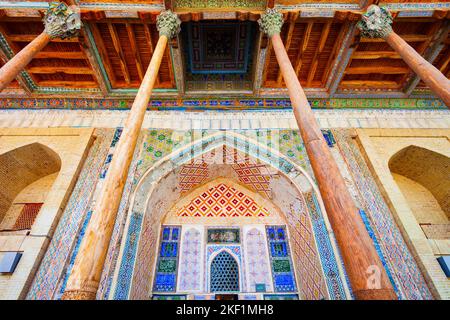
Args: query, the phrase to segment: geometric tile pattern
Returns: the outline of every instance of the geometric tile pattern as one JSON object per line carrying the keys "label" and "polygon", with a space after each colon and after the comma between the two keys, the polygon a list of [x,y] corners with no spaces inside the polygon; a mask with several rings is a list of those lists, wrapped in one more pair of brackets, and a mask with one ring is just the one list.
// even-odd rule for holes
{"label": "geometric tile pattern", "polygon": [[241,273],[242,267],[242,251],[240,245],[207,245],[206,249],[205,268],[206,272],[204,272],[204,283],[208,285],[206,291],[210,291],[209,287],[211,283],[210,278],[211,280],[211,263],[213,259],[212,257],[216,252],[219,253],[222,251],[225,251],[231,255],[234,259],[238,265],[239,275],[240,275],[239,280],[243,285],[239,287],[241,292],[246,292],[244,277],[244,273]]}
{"label": "geometric tile pattern", "polygon": [[141,132],[133,156],[129,171],[129,175],[125,185],[118,211],[109,247],[103,268],[103,271],[98,290],[96,299],[101,300],[107,299],[109,295],[116,263],[119,255],[120,245],[122,238],[129,206],[131,196],[131,192],[134,185],[133,183],[136,172],[136,168],[140,157],[142,142],[144,134]]}
{"label": "geometric tile pattern", "polygon": [[361,217],[368,233],[371,238],[373,242],[378,255],[382,263],[386,270],[386,272],[397,295],[399,294],[398,291],[397,287],[394,280],[393,279],[390,271],[386,266],[386,261],[381,250],[380,245],[377,239],[374,231],[371,225],[366,213],[362,209],[358,209]]}
{"label": "geometric tile pattern", "polygon": [[265,291],[272,291],[272,279],[268,262],[268,253],[263,233],[259,229],[253,228],[246,233],[245,249],[246,249],[245,256],[246,254],[248,281],[250,285],[249,292],[257,292],[257,285],[265,285]]}
{"label": "geometric tile pattern", "polygon": [[162,231],[160,244],[160,248],[154,282],[153,291],[158,292],[175,292],[176,288],[177,266],[178,262],[180,233],[181,228],[177,227],[171,227],[163,226]]}
{"label": "geometric tile pattern", "polygon": [[[205,155],[204,150],[211,147],[225,145],[232,150],[236,149],[244,155],[248,154],[253,158],[269,163],[276,169],[286,173],[292,168],[291,161],[303,167],[307,172],[311,173],[311,168],[301,139],[296,130],[258,130],[234,131],[242,136],[247,136],[256,141],[263,146],[272,147],[280,150],[289,160],[284,159],[273,153],[268,149],[262,148],[248,140],[238,137],[229,137],[225,135],[217,135],[218,131],[214,130],[199,130],[177,131],[163,129],[161,130],[149,130],[150,133],[144,141],[142,154],[134,180],[134,184],[140,181],[142,174],[161,158],[178,149],[180,153],[174,153],[171,161],[175,163]],[[152,258],[138,253],[148,252],[155,247],[157,235],[150,226],[160,218],[154,216],[146,225],[144,217],[144,224],[132,230],[128,230],[124,237],[133,237],[133,243],[125,247],[121,256],[122,261],[127,260],[126,265],[119,265],[118,284],[120,283],[120,294],[116,286],[115,297],[128,297],[138,299],[145,297],[150,289],[146,283],[153,272],[142,271],[149,265],[153,264]],[[321,232],[320,236],[328,241],[318,241],[317,248],[320,258],[316,255],[309,258],[317,262],[318,268],[312,269],[320,271],[320,262],[326,261],[329,272],[325,273],[327,284],[330,277],[334,280],[334,284],[339,283],[335,290],[341,290],[342,280],[337,270],[336,262],[333,258],[335,254],[329,243],[329,238],[323,223],[319,223]],[[299,260],[308,250],[303,251],[300,243],[304,242],[301,232],[296,232],[295,227],[291,230],[292,254]],[[207,275],[209,266],[207,262],[212,252],[223,248],[230,249],[234,247],[232,254],[239,254],[235,250],[240,251],[240,246],[223,245],[219,246],[208,245],[206,254],[204,283],[209,285],[209,279]],[[314,297],[314,290],[310,290],[310,296],[302,291],[302,297],[312,296],[312,299],[327,298],[326,287],[324,292],[318,292]],[[297,225],[298,210],[291,214],[289,226]],[[234,161],[241,162],[246,157],[236,153],[232,155]],[[191,148],[180,150],[179,148],[194,141]],[[333,288],[330,293],[330,298],[338,298],[343,295],[334,294]],[[314,236],[311,230],[310,237],[305,238],[314,243]],[[298,285],[301,291],[303,286],[300,280]],[[316,275],[307,281],[313,282],[317,275]],[[157,146],[160,142],[165,142],[161,147]],[[247,283],[243,281],[241,286],[245,287]],[[319,283],[324,282],[322,273],[322,280],[316,281]],[[128,279],[133,278],[133,286]],[[231,152],[225,152],[228,158]],[[205,159],[205,163],[210,163],[209,159]],[[135,214],[144,215],[142,211]],[[242,273],[242,277],[246,277],[246,273]],[[318,215],[323,216],[319,209]],[[226,158],[228,164],[231,164]]]}
{"label": "geometric tile pattern", "polygon": [[[68,280],[73,268],[75,261],[77,255],[86,231],[93,212],[94,207],[94,202],[92,202],[82,224],[79,232],[76,239],[75,246],[72,251],[70,261],[69,259],[69,264],[66,269],[65,275],[61,284],[59,291],[61,295],[64,293]],[[106,178],[106,175],[113,157],[114,151],[118,142],[122,132],[122,128],[116,128],[111,143],[109,147],[108,153],[102,167],[99,178],[95,187],[92,199],[98,199],[99,194],[102,189],[103,184]]]}
{"label": "geometric tile pattern", "polygon": [[79,175],[75,186],[62,214],[55,232],[32,283],[26,299],[37,300],[47,300],[56,298],[55,293],[58,284],[58,280],[64,275],[64,269],[69,258],[82,223],[88,211],[94,191],[97,182],[113,136],[113,130],[103,129],[96,129],[95,132],[97,138],[91,147]]}
{"label": "geometric tile pattern", "polygon": [[[224,109],[224,107],[238,107],[246,109],[268,110],[269,109],[291,109],[291,100],[284,98],[262,98],[252,99],[248,98],[238,99],[220,99],[203,98],[201,99],[151,99],[148,104],[148,109],[153,110],[184,110],[188,109],[205,110],[211,110]],[[371,98],[336,98],[328,99],[312,98],[308,100],[313,109],[370,109],[374,110],[381,109],[434,110],[436,109],[447,110],[446,106],[440,99],[418,98],[386,98],[375,97]],[[96,110],[100,109],[109,110],[125,110],[130,109],[134,99],[109,99],[87,98],[60,98],[56,99],[52,98],[6,98],[0,99],[0,110],[5,109],[51,109]]]}
{"label": "geometric tile pattern", "polygon": [[400,299],[417,300],[415,299],[423,300],[434,299],[417,265],[404,240],[391,212],[384,199],[378,187],[356,142],[352,139],[350,130],[332,130],[338,147],[345,161],[352,178],[352,182],[355,186],[357,190],[358,199],[362,206],[365,213],[366,223],[372,223],[373,227],[373,231],[372,236],[376,238],[380,251],[385,258],[386,263],[385,268],[389,269],[389,273],[396,285]]}
{"label": "geometric tile pattern", "polygon": [[[320,262],[317,259],[311,262],[305,272],[306,276],[303,275],[300,277],[305,278],[309,276],[311,268],[313,269],[316,277],[321,277],[320,270],[314,266],[321,262],[321,266],[324,273],[330,297],[328,298],[335,300],[346,300],[346,295],[335,255],[332,254],[333,250],[327,228],[324,221],[316,196],[312,192],[308,192],[304,193],[305,201],[307,205],[312,224],[320,258]],[[310,289],[309,292],[315,294],[317,299],[323,296],[323,292],[325,292],[325,288],[322,288],[319,284],[314,282],[313,286],[309,285],[310,288],[314,288],[317,284],[317,288],[313,291]],[[314,281],[314,277],[309,277],[310,281]],[[294,229],[292,233],[296,233],[298,231]],[[344,271],[344,278],[345,276],[345,269]],[[307,260],[310,257],[306,257]]]}
{"label": "geometric tile pattern", "polygon": [[207,179],[209,172],[208,168],[208,164],[198,159],[182,166],[179,175],[179,186],[182,194],[186,193],[200,184]]}
{"label": "geometric tile pattern", "polygon": [[184,37],[188,47],[187,64],[187,70],[191,73],[215,74],[232,73],[246,73],[249,58],[251,24],[248,22],[229,22],[224,22],[219,26],[211,24],[207,22],[198,23],[188,23],[186,27],[187,29],[187,37]]}
{"label": "geometric tile pattern", "polygon": [[43,204],[44,203],[25,203],[19,216],[15,222],[14,227],[13,225],[13,230],[20,230],[31,229],[33,223]]}
{"label": "geometric tile pattern", "polygon": [[235,164],[232,165],[233,168],[238,175],[241,182],[246,185],[250,187],[254,191],[266,196],[267,198],[271,198],[271,193],[269,185],[270,181],[270,174],[268,169],[266,165],[262,164],[250,163],[250,159],[247,157],[248,161]]}
{"label": "geometric tile pattern", "polygon": [[233,169],[234,169],[238,176],[240,181],[252,190],[259,193],[268,198],[272,197],[269,185],[270,181],[271,174],[268,168],[265,164],[258,163],[247,155],[233,148],[228,147],[224,145],[224,151],[225,159],[226,163],[232,164]]}
{"label": "geometric tile pattern", "polygon": [[239,269],[238,265],[236,261],[232,255],[225,251],[221,251],[220,253],[215,256],[211,263],[210,272],[210,292],[239,292]]}
{"label": "geometric tile pattern", "polygon": [[274,287],[276,292],[292,292],[296,291],[296,287],[293,266],[290,257],[290,253],[288,241],[284,226],[267,226],[266,229],[272,267]]}
{"label": "geometric tile pattern", "polygon": [[[122,201],[121,205],[122,221],[117,221],[113,234],[116,235],[116,240],[110,245],[111,253],[108,257],[111,264],[107,281],[103,281],[105,284],[104,293],[109,292],[113,283],[113,277],[116,268],[119,268],[119,274],[115,290],[108,297],[114,299],[140,299],[146,297],[151,289],[152,285],[148,280],[153,273],[148,266],[153,265],[155,256],[156,255],[149,253],[157,247],[157,240],[159,233],[159,226],[152,223],[146,226],[146,218],[143,211],[131,211],[129,216],[130,222],[129,227],[124,227],[124,223],[127,218],[127,201]],[[158,161],[169,154],[173,149],[177,149],[190,142],[192,137],[190,131],[176,131],[163,129],[161,130],[144,130],[143,135],[142,144],[135,150],[141,150],[136,160],[134,171],[134,175],[129,175],[127,182],[128,201],[132,207],[135,203],[131,203],[131,194],[144,173]],[[119,256],[120,243],[124,240],[120,238],[125,238],[123,245],[125,254]],[[139,243],[142,244],[142,250],[150,254],[140,255],[137,247]],[[151,218],[158,219],[160,212]],[[112,259],[120,261],[119,263],[112,263]],[[132,281],[134,283],[133,290],[130,290]],[[125,231],[118,232],[122,227]],[[145,239],[141,242],[140,243],[140,239]],[[136,268],[133,268],[136,262]]]}
{"label": "geometric tile pattern", "polygon": [[181,257],[179,269],[179,291],[193,291],[201,289],[201,261],[202,255],[201,250],[202,244],[202,240],[200,232],[196,228],[192,228],[184,233],[182,242],[181,253]]}
{"label": "geometric tile pattern", "polygon": [[198,186],[208,178],[210,171],[207,165],[214,164],[230,164],[238,176],[239,181],[252,190],[259,193],[265,197],[270,198],[271,192],[269,187],[271,175],[273,175],[265,164],[258,163],[247,155],[233,148],[224,145],[221,149],[214,149],[207,153],[203,154],[198,158],[191,161],[190,163],[182,165],[179,175],[179,185],[182,195]]}
{"label": "geometric tile pattern", "polygon": [[300,283],[299,288],[301,291],[304,299],[311,300],[319,300],[323,298],[327,298],[327,294],[325,286],[321,263],[319,259],[318,252],[324,250],[323,246],[316,249],[316,246],[311,221],[317,213],[307,206],[302,198],[296,198],[286,213],[290,232],[292,253],[295,258]]}
{"label": "geometric tile pattern", "polygon": [[[110,144],[113,134],[111,130],[96,130],[98,137],[91,149],[80,174],[77,183],[56,231],[34,280],[27,298],[32,299],[49,299],[59,297],[54,295],[55,288],[58,284],[58,279],[64,278],[63,269],[70,256],[75,257],[72,253],[74,242],[78,243],[81,239],[75,240],[80,228],[88,219],[87,215],[98,178],[104,176],[105,168],[109,163],[105,158],[114,145]],[[143,145],[141,158],[137,163],[139,168],[134,176],[130,175],[127,182],[133,182],[129,189],[134,188],[142,173],[156,161],[175,149],[189,142],[193,131],[151,130]],[[136,228],[130,226],[131,237],[130,248],[138,244],[133,240],[141,234],[139,219],[132,223]],[[132,278],[128,277],[118,279],[118,285],[123,287],[123,292],[127,292]],[[128,259],[126,270],[132,271],[135,256],[128,256],[129,250],[125,249]],[[114,271],[114,264],[107,276],[105,292],[108,292]],[[262,133],[261,137],[271,130],[258,130],[257,133]],[[113,255],[118,252],[118,248],[111,251]],[[117,297],[124,298],[128,296],[119,294]],[[126,201],[122,201],[121,206],[126,206]],[[115,226],[114,233],[118,233],[116,229],[120,223]],[[115,241],[110,246],[114,246],[119,242]],[[298,158],[294,157],[294,161],[298,162]],[[117,130],[114,139],[118,136]],[[122,283],[123,279],[128,284]],[[264,145],[267,141],[261,141]],[[108,140],[104,141],[106,135]],[[102,298],[108,296],[103,294]],[[121,259],[123,264],[125,259]],[[122,236],[128,236],[128,233]],[[295,134],[296,132],[288,131]]]}
{"label": "geometric tile pattern", "polygon": [[[143,217],[139,214],[132,213],[130,216],[129,225],[125,239],[124,250],[127,254],[120,262],[120,270],[132,270],[137,254],[135,250],[130,250],[130,248],[134,248],[137,244],[137,239],[140,229],[142,222]],[[120,277],[118,277],[116,288],[113,299],[118,300],[124,300],[128,298],[128,291],[131,284],[133,275],[132,272],[122,272]]]}
{"label": "geometric tile pattern", "polygon": [[314,177],[304,145],[301,137],[297,130],[279,130],[279,138],[278,142],[279,150],[282,154],[286,155],[290,160],[296,163],[301,167],[313,178]]}
{"label": "geometric tile pattern", "polygon": [[230,187],[222,183],[210,188],[194,199],[188,204],[177,211],[177,216],[190,217],[262,217],[270,215],[267,209],[257,204],[253,199],[231,186]]}

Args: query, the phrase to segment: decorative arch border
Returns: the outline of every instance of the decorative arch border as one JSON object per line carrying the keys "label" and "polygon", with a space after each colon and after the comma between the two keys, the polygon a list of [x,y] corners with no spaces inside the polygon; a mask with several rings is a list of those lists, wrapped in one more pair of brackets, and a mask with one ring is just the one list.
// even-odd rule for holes
{"label": "decorative arch border", "polygon": [[[173,151],[169,154],[152,165],[141,177],[131,197],[129,213],[125,227],[125,234],[122,240],[112,286],[110,298],[119,300],[128,299],[133,287],[137,253],[140,241],[147,205],[160,181],[174,169],[198,157],[224,145],[245,153],[276,169],[286,177],[300,193],[309,193],[313,201],[316,220],[311,222],[327,290],[330,299],[347,299],[351,297],[348,286],[348,282],[329,221],[325,213],[325,208],[317,186],[311,176],[299,165],[290,161],[286,156],[277,151],[241,134],[233,132],[220,131],[199,139]],[[152,275],[148,281],[148,290],[144,290],[139,298],[147,297],[151,289]],[[305,190],[301,188],[298,179],[305,179],[311,188]],[[159,232],[158,232],[154,243],[158,243],[159,239]],[[155,264],[155,258],[151,265]]]}

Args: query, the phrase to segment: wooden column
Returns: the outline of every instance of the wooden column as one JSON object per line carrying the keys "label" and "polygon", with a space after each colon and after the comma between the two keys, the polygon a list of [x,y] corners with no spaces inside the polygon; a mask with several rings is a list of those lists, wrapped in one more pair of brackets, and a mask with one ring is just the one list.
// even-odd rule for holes
{"label": "wooden column", "polygon": [[393,19],[391,15],[387,9],[379,7],[375,5],[371,5],[363,16],[361,21],[357,24],[361,32],[361,36],[371,38],[383,38],[402,58],[409,66],[430,88],[437,96],[443,100],[447,107],[450,107],[450,80],[435,67],[421,56],[418,52],[393,31],[391,26]]}
{"label": "wooden column", "polygon": [[181,23],[177,16],[169,10],[163,12],[158,16],[157,25],[160,35],[149,65],[136,96],[117,146],[102,190],[100,194],[74,264],[63,299],[72,300],[91,300],[95,299],[103,267],[116,218],[117,212],[121,199],[129,168],[147,107],[165,50],[168,40],[177,34]]}
{"label": "wooden column", "polygon": [[4,65],[0,70],[0,92],[13,80],[14,80],[33,58],[39,52],[47,45],[52,38],[68,38],[76,35],[81,26],[79,16],[74,6],[69,7],[64,3],[50,3],[43,20],[45,27],[44,31]]}
{"label": "wooden column", "polygon": [[334,160],[314,116],[306,96],[301,86],[281,39],[280,34],[283,19],[281,13],[269,8],[259,21],[262,31],[268,34],[271,40],[280,69],[288,90],[294,113],[322,197],[326,208],[329,219],[337,240],[350,281],[352,289],[356,299],[397,299],[394,291],[370,237]]}

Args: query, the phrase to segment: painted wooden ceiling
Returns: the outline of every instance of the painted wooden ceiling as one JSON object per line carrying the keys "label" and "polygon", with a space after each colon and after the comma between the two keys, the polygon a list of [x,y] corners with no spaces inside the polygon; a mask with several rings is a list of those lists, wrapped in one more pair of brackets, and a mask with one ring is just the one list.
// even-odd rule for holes
{"label": "painted wooden ceiling", "polygon": [[[53,39],[31,62],[23,74],[0,95],[16,95],[41,96],[45,94],[109,97],[131,96],[135,94],[149,63],[158,38],[155,22],[159,11],[168,6],[176,9],[177,1],[158,1],[130,0],[124,1],[102,0],[98,1],[79,1],[84,28],[79,37],[65,40]],[[310,1],[278,0],[268,2],[284,12],[285,20],[281,36],[300,81],[309,96],[323,98],[349,94],[363,97],[374,92],[407,94],[426,91],[426,87],[383,39],[361,39],[355,26],[366,6],[375,1],[344,0],[336,1]],[[448,77],[450,77],[450,37],[448,33],[450,6],[439,6],[431,1],[399,1],[388,0],[381,3],[393,6],[391,11],[395,17],[393,27],[398,34]],[[7,5],[0,0],[0,32],[3,37],[1,60],[2,65],[43,31],[42,18],[47,1],[30,1],[19,6]],[[255,84],[252,91],[244,94],[257,97],[270,96],[286,97],[287,93],[270,41],[258,32],[254,38],[252,78]],[[199,93],[184,89],[184,56],[180,40],[174,39],[166,50],[157,79],[156,94],[161,97],[193,97]],[[205,20],[257,20],[262,10],[234,7],[231,0],[229,8],[195,8],[199,1],[183,0],[182,5],[191,4],[194,9],[190,12],[180,9],[179,14],[183,22]],[[223,96],[224,92],[209,91],[208,96]],[[235,90],[229,94],[239,95],[239,90]]]}

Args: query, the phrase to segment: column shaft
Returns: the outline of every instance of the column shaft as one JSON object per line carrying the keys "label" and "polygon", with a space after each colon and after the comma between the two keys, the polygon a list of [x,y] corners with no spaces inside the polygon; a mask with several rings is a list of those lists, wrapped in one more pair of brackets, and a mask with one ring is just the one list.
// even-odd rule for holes
{"label": "column shaft", "polygon": [[63,299],[95,299],[108,247],[127,176],[128,171],[150,97],[160,66],[168,40],[167,36],[161,34],[155,49],[150,63],[132,106],[121,136],[118,143],[101,193],[95,207],[84,238],[80,247]]}
{"label": "column shaft", "polygon": [[32,60],[35,55],[39,52],[48,44],[51,39],[49,35],[44,31],[31,42],[24,48],[19,52],[0,69],[0,91],[7,87],[10,82],[14,80],[21,71],[23,71],[27,64]]}
{"label": "column shaft", "polygon": [[402,58],[411,68],[430,88],[437,96],[441,98],[448,107],[450,107],[450,80],[435,67],[421,56],[420,54],[398,35],[394,32],[390,32],[385,39],[387,42]]}
{"label": "column shaft", "polygon": [[[288,90],[294,113],[313,170],[325,205],[330,222],[336,237],[351,284],[354,295],[358,299],[397,299],[395,294],[370,237],[367,232],[357,209],[324,139],[318,124],[315,119],[308,101],[298,79],[285,49],[279,33],[275,33],[271,38],[276,57]],[[371,271],[378,274],[379,278],[375,280],[376,284],[371,287],[370,282]]]}

